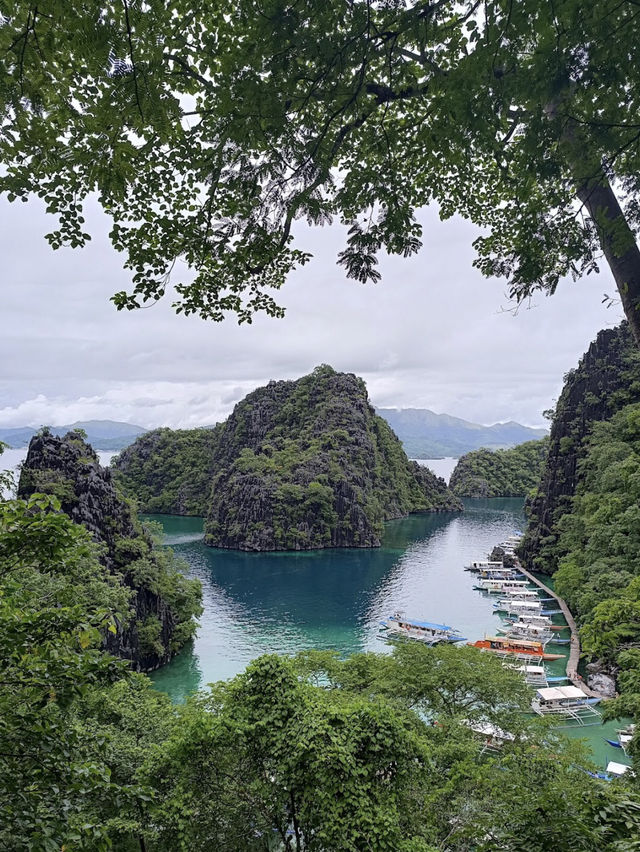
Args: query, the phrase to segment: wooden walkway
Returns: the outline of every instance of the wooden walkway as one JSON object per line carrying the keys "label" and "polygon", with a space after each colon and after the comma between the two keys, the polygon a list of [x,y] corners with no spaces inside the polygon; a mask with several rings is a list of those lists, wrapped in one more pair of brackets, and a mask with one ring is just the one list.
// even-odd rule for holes
{"label": "wooden walkway", "polygon": [[580,656],[580,645],[578,631],[575,621],[565,601],[541,581],[519,564],[517,569],[522,572],[530,581],[542,589],[550,595],[557,601],[571,631],[570,651],[566,667],[566,674],[568,679],[576,686],[583,690],[586,695],[590,697],[605,697],[589,688],[578,672],[578,664]]}

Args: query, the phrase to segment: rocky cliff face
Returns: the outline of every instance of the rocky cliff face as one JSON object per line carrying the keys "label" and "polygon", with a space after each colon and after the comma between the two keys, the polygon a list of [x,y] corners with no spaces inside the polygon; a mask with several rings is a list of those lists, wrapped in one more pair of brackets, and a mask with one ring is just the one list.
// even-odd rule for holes
{"label": "rocky cliff face", "polygon": [[62,509],[72,520],[88,529],[101,547],[100,559],[108,572],[118,577],[132,592],[132,611],[127,623],[120,625],[117,635],[107,635],[104,646],[113,654],[132,661],[135,668],[144,671],[153,669],[167,661],[191,634],[195,626],[192,617],[199,612],[199,584],[187,580],[172,564],[168,554],[155,548],[149,535],[143,530],[130,506],[116,490],[109,469],[102,468],[96,454],[78,433],[71,432],[61,438],[45,430],[32,438],[20,477],[18,497],[26,497],[35,492],[54,494],[61,501]]}
{"label": "rocky cliff face", "polygon": [[627,325],[623,323],[620,327],[601,331],[581,360],[577,368],[567,374],[562,392],[557,404],[550,436],[548,454],[537,492],[528,505],[529,525],[519,552],[526,567],[547,573],[553,573],[562,554],[557,550],[558,534],[555,526],[562,515],[570,511],[580,474],[580,462],[585,453],[585,441],[595,422],[608,419],[625,405],[640,401],[640,356]]}
{"label": "rocky cliff face", "polygon": [[424,468],[408,461],[400,443],[384,420],[376,416],[369,403],[364,382],[352,374],[341,374],[324,365],[300,380],[272,382],[248,395],[236,408],[222,428],[215,454],[215,474],[205,528],[205,542],[212,546],[248,550],[301,550],[328,547],[379,547],[384,521],[418,511],[459,511],[462,507],[443,481]]}

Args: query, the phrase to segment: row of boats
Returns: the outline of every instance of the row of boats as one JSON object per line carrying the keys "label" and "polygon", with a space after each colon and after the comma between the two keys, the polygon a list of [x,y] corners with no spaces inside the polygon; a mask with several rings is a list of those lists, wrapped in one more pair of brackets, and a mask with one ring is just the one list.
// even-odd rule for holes
{"label": "row of boats", "polygon": [[[498,655],[521,672],[526,682],[537,689],[531,707],[539,715],[553,715],[572,720],[581,725],[599,722],[601,717],[595,706],[601,699],[587,695],[577,686],[566,683],[567,677],[549,675],[544,666],[545,662],[561,659],[564,655],[548,651],[547,644],[569,644],[570,640],[559,635],[567,626],[553,623],[552,618],[562,610],[546,608],[554,598],[542,597],[520,570],[515,550],[521,539],[521,535],[514,535],[499,544],[493,552],[499,552],[503,558],[499,561],[491,560],[473,562],[465,569],[478,575],[473,587],[484,594],[497,596],[493,611],[504,619],[495,634],[467,644]],[[460,631],[448,625],[412,619],[399,610],[382,623],[386,638],[415,640],[431,645],[442,643],[460,643],[468,641]]]}
{"label": "row of boats", "polygon": [[[403,611],[396,611],[382,623],[385,638],[415,640],[429,645],[463,642],[502,657],[506,665],[517,669],[528,684],[536,690],[530,706],[537,715],[557,717],[560,724],[588,725],[601,723],[601,716],[596,706],[602,699],[587,694],[578,686],[567,682],[569,677],[549,674],[544,663],[563,658],[562,654],[547,651],[547,645],[570,644],[571,640],[560,635],[569,626],[554,623],[553,616],[560,615],[562,611],[553,607],[554,597],[543,597],[522,572],[515,551],[521,539],[521,535],[513,535],[493,549],[492,554],[499,553],[503,559],[475,561],[464,569],[477,575],[473,588],[484,594],[496,597],[493,611],[503,619],[495,634],[471,643],[453,626],[408,618]],[[514,736],[487,722],[471,725],[485,740],[485,748],[498,748]],[[634,733],[634,724],[616,731],[617,740],[607,739],[609,745],[622,751],[625,755]],[[630,768],[624,763],[608,761],[605,772],[596,773],[598,777],[608,780],[626,773]]]}

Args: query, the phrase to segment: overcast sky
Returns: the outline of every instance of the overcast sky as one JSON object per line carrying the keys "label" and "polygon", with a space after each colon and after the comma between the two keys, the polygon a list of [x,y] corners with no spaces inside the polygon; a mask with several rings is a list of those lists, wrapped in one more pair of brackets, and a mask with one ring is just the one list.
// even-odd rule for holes
{"label": "overcast sky", "polygon": [[599,329],[619,323],[622,311],[602,305],[603,296],[615,290],[609,273],[563,284],[553,298],[537,297],[532,308],[510,313],[504,281],[484,279],[473,267],[472,241],[478,230],[459,219],[440,222],[435,210],[424,211],[425,246],[413,259],[381,258],[382,283],[364,286],[346,279],[334,260],[344,245],[344,230],[338,226],[300,230],[301,245],[315,253],[312,262],[292,276],[279,297],[288,310],[284,321],[260,317],[250,326],[240,326],[232,319],[220,324],[174,315],[168,300],[134,313],[118,313],[108,300],[115,291],[128,288],[128,275],[107,239],[108,222],[97,210],[89,211],[87,221],[94,239],[86,249],[52,252],[42,237],[53,226],[37,200],[30,204],[0,202],[0,242],[2,247],[0,373],[0,426],[62,424],[81,419],[116,419],[150,427],[161,425],[180,427],[213,423],[226,417],[235,403],[249,391],[271,379],[296,378],[322,362],[365,377],[374,406],[429,408],[486,424],[512,419],[531,425],[544,424],[541,414],[558,396],[564,372],[573,367]]}

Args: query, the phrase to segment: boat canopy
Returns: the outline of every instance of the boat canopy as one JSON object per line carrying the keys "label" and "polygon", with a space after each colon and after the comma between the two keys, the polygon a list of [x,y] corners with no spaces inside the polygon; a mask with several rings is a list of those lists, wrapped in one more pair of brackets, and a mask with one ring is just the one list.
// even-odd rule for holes
{"label": "boat canopy", "polygon": [[393,619],[403,623],[422,628],[440,631],[454,632],[458,632],[455,628],[446,625],[421,621],[420,621],[396,614]]}
{"label": "boat canopy", "polygon": [[550,701],[572,699],[580,698],[584,699],[587,697],[581,689],[575,686],[571,685],[572,686],[552,687],[538,689],[537,694],[540,699],[544,701]]}
{"label": "boat canopy", "polygon": [[537,646],[541,646],[541,643],[536,640],[527,640],[504,637],[490,637],[486,637],[486,641],[509,645],[510,646],[522,646],[526,647]]}
{"label": "boat canopy", "polygon": [[610,774],[616,776],[620,776],[626,773],[631,768],[627,765],[623,764],[614,761],[610,761],[607,766],[606,771]]}

